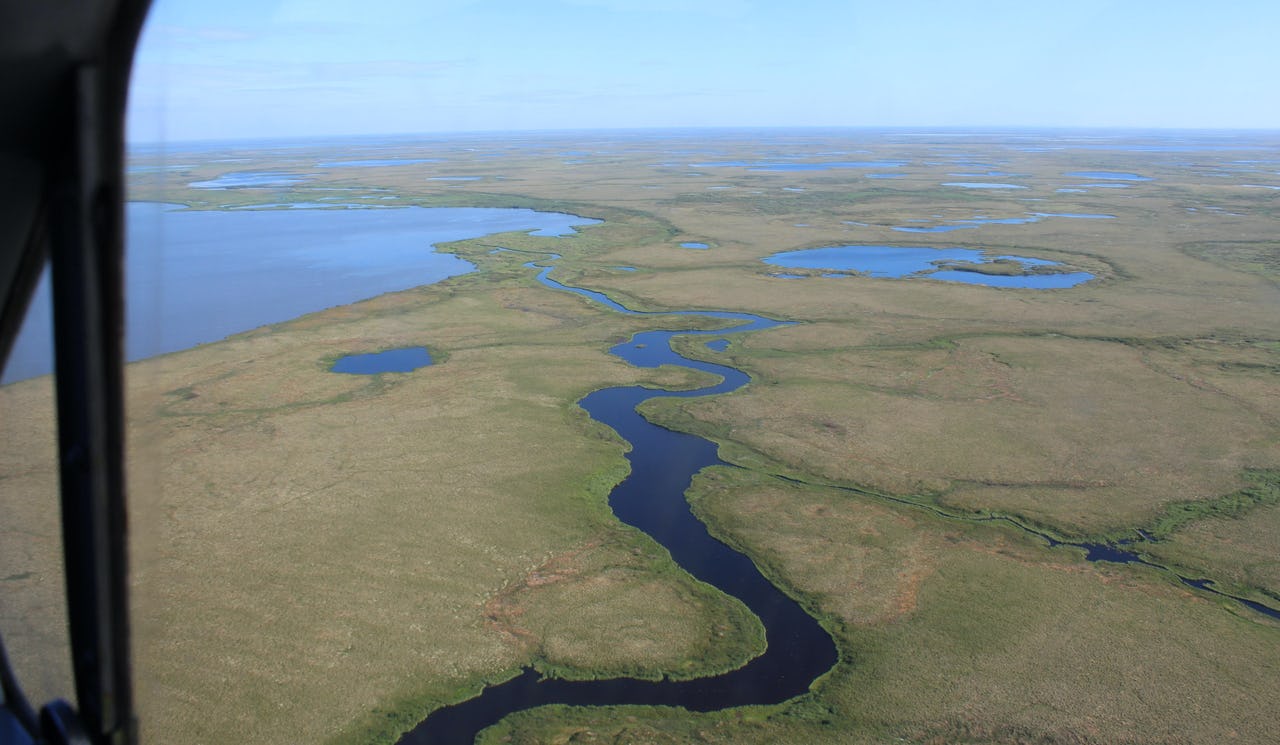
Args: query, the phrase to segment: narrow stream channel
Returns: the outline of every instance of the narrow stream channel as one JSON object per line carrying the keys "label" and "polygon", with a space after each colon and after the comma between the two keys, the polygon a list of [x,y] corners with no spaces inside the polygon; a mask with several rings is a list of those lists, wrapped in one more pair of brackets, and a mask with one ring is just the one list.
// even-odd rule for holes
{"label": "narrow stream channel", "polygon": [[[670,551],[674,560],[693,576],[741,600],[762,620],[766,633],[767,650],[742,668],[712,677],[681,681],[645,681],[626,678],[590,681],[571,681],[544,678],[530,667],[508,682],[485,688],[479,696],[436,711],[398,741],[407,745],[471,743],[479,731],[513,712],[547,704],[594,705],[663,705],[708,712],[729,707],[778,703],[805,693],[815,679],[835,665],[838,654],[832,637],[802,607],[771,584],[747,557],[713,538],[690,511],[684,494],[698,470],[721,463],[714,442],[649,424],[635,409],[641,403],[654,397],[696,397],[730,392],[745,385],[750,377],[736,368],[685,358],[671,350],[670,340],[677,335],[726,335],[780,326],[784,323],[745,313],[691,311],[643,314],[657,316],[688,315],[738,320],[742,323],[724,330],[643,331],[610,351],[640,368],[672,363],[722,376],[721,383],[694,390],[674,392],[637,386],[607,388],[593,392],[579,402],[592,418],[611,427],[633,446],[627,455],[632,472],[610,492],[609,503],[620,520],[645,532]],[[551,267],[539,267],[538,280],[548,287],[587,296],[620,313],[639,314],[598,293],[565,286],[548,278]]]}
{"label": "narrow stream channel", "polygon": [[[1063,541],[1027,525],[1012,517],[1001,515],[973,515],[957,514],[935,506],[884,494],[870,494],[858,489],[832,484],[822,484],[823,487],[844,490],[927,511],[945,519],[966,522],[998,522],[1043,540],[1049,548],[1064,547],[1084,550],[1086,561],[1141,565],[1166,573],[1185,585],[1215,596],[1237,602],[1251,610],[1273,619],[1280,620],[1280,609],[1218,589],[1212,579],[1187,576],[1168,566],[1152,561],[1136,550],[1146,543],[1154,543],[1158,541],[1139,529],[1137,537],[1110,544],[1104,543]],[[805,486],[815,485],[798,479],[780,476],[782,480]]]}
{"label": "narrow stream channel", "polygon": [[[683,681],[644,681],[627,678],[591,681],[569,681],[544,678],[531,667],[505,683],[485,688],[479,696],[436,711],[398,741],[407,745],[472,743],[478,732],[511,713],[547,704],[590,705],[667,705],[695,711],[710,711],[737,706],[778,703],[805,693],[814,680],[831,668],[839,657],[832,637],[792,599],[770,584],[746,556],[711,537],[703,524],[693,516],[683,496],[695,474],[710,465],[729,465],[718,458],[716,445],[703,438],[658,427],[643,419],[635,407],[655,397],[698,397],[734,391],[747,384],[749,376],[734,367],[684,358],[671,349],[671,339],[683,335],[725,336],[787,324],[751,314],[715,311],[684,311],[649,313],[631,310],[599,292],[566,286],[548,278],[553,268],[532,262],[524,266],[539,269],[538,281],[551,288],[583,295],[619,313],[652,316],[700,316],[741,321],[726,330],[643,331],[609,351],[638,367],[677,365],[722,376],[721,383],[694,390],[674,392],[637,386],[607,388],[593,392],[578,402],[592,418],[611,427],[630,443],[631,474],[611,491],[609,504],[620,520],[645,532],[669,550],[674,560],[692,575],[743,601],[763,621],[768,646],[764,654],[739,669],[713,677]],[[1171,574],[1187,586],[1234,601],[1271,618],[1280,618],[1278,609],[1216,589],[1212,580],[1188,577],[1147,559],[1132,548],[1142,540],[1114,545],[1063,542],[1007,516],[967,516],[887,495],[876,495],[883,499],[926,510],[948,519],[1004,523],[1045,540],[1049,547],[1066,546],[1086,550],[1086,560],[1141,564]]]}

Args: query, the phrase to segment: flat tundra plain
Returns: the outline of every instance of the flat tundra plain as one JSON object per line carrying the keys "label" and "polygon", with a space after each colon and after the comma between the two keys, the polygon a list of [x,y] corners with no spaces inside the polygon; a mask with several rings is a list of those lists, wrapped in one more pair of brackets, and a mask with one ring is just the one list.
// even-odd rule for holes
{"label": "flat tundra plain", "polygon": [[[356,208],[392,205],[533,207],[603,220],[560,238],[504,234],[439,246],[476,264],[474,273],[302,317],[128,366],[135,660],[143,736],[148,742],[388,742],[430,712],[531,665],[561,677],[697,677],[737,667],[762,650],[761,624],[738,602],[690,578],[650,538],[617,522],[604,500],[626,471],[625,444],[574,404],[593,389],[635,383],[678,390],[709,382],[690,370],[632,368],[607,351],[636,332],[690,321],[625,315],[536,283],[528,254],[559,253],[555,280],[604,293],[635,310],[740,310],[796,323],[727,337],[723,352],[692,336],[676,340],[681,352],[747,370],[752,383],[728,396],[653,401],[642,410],[652,421],[714,440],[728,465],[700,473],[687,495],[696,514],[821,620],[837,641],[841,661],[803,697],[780,705],[700,714],[664,708],[550,708],[514,714],[481,735],[481,742],[968,743],[1269,743],[1280,723],[1280,623],[1229,598],[1193,590],[1175,575],[1210,579],[1227,594],[1280,606],[1280,135],[1013,133],[957,136],[899,132],[799,130],[457,137],[280,148],[249,144],[132,156],[129,197],[213,210],[331,200]],[[51,384],[47,376],[0,387],[1,575],[0,626],[24,684],[41,694],[69,694],[60,592]],[[968,248],[1053,261],[1096,278],[1073,288],[1041,290],[779,268],[760,260],[779,251],[853,244]],[[327,370],[340,355],[425,345],[436,363],[413,372],[351,377]],[[1159,566],[1098,562],[1045,540],[1123,545]],[[288,172],[293,183],[221,189],[188,187],[233,172]],[[322,167],[323,162],[367,159],[372,166]]]}

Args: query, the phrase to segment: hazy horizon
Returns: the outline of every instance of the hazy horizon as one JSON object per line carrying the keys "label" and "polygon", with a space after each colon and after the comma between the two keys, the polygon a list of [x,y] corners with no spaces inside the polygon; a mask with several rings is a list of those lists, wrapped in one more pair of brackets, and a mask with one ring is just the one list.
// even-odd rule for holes
{"label": "hazy horizon", "polygon": [[1030,138],[1048,135],[1101,138],[1147,138],[1196,136],[1229,139],[1254,135],[1280,135],[1280,126],[1265,128],[1243,127],[1234,128],[1170,127],[1007,126],[871,126],[778,125],[774,126],[703,126],[605,127],[570,129],[508,129],[406,132],[320,133],[302,135],[234,136],[193,139],[131,140],[127,143],[131,149],[170,144],[199,145],[244,144],[296,144],[321,145],[374,140],[386,142],[401,140],[406,142],[473,138],[482,139],[487,136],[573,137],[617,135],[653,136],[658,133],[678,134],[693,137],[710,134],[806,132],[839,134],[857,132],[918,137],[934,135],[943,137],[1026,136]]}
{"label": "hazy horizon", "polygon": [[1272,130],[1280,126],[1280,101],[1270,94],[1271,81],[1280,77],[1280,59],[1270,52],[1272,31],[1280,27],[1280,7],[1254,0],[1207,12],[1201,3],[1087,0],[1068,6],[1031,7],[1012,0],[989,0],[961,5],[917,0],[893,4],[805,0],[782,7],[758,0],[707,0],[690,7],[675,0],[559,0],[537,4],[451,0],[422,4],[396,0],[369,7],[330,0],[231,1],[214,5],[181,0],[157,0],[138,49],[129,119],[129,142],[147,142],[523,132],[735,128]]}

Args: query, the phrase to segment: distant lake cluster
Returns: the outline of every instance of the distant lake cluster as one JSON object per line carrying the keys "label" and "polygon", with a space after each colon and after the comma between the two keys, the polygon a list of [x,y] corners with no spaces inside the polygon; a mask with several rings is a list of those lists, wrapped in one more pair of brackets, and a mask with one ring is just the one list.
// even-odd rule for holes
{"label": "distant lake cluster", "polygon": [[[402,208],[393,189],[324,182],[324,172],[356,170],[417,174],[417,179],[463,189],[477,181],[502,178],[503,159],[540,154],[583,164],[615,158],[634,143],[671,143],[655,148],[651,167],[697,180],[718,173],[758,174],[760,180],[810,173],[821,179],[860,178],[900,182],[871,188],[895,189],[903,182],[924,182],[921,187],[990,192],[994,197],[1036,202],[1082,198],[1100,192],[1120,193],[1158,181],[1155,174],[1105,168],[1108,153],[1212,154],[1212,167],[1188,159],[1186,166],[1254,190],[1280,190],[1280,158],[1242,155],[1260,147],[1214,134],[1198,137],[1177,133],[1113,139],[1067,133],[1010,136],[1006,152],[1033,154],[1072,151],[1083,165],[1091,153],[1099,153],[1098,167],[1059,171],[1036,179],[994,154],[1000,149],[950,149],[957,133],[887,132],[880,137],[910,145],[936,139],[935,157],[874,157],[875,150],[852,148],[802,154],[779,141],[751,155],[732,143],[775,141],[735,130],[718,147],[685,145],[682,133],[611,134],[598,145],[563,146],[570,140],[555,136],[507,141],[495,135],[476,142],[442,137],[443,147],[406,149],[400,140],[362,139],[318,157],[296,143],[244,143],[276,155],[265,161],[213,143],[194,145],[173,163],[153,159],[166,151],[139,148],[128,168],[130,176],[176,178],[212,167],[231,168],[218,175],[184,181],[195,192],[261,193],[261,201],[239,199],[212,211],[136,202],[127,206],[130,237],[128,359],[137,359],[218,339],[229,334],[387,292],[437,281],[473,269],[466,261],[430,250],[432,244],[514,229],[551,237],[592,221],[531,211],[466,208]],[[971,247],[852,244],[778,253],[763,259],[769,265],[797,271],[774,273],[779,278],[862,276],[895,279],[927,279],[997,287],[1046,289],[1074,287],[1093,278],[1088,272],[1058,271],[1059,263],[1018,254]],[[921,236],[1027,225],[1048,220],[1114,220],[1115,213],[1046,204],[1033,211],[907,219],[886,229]],[[4,375],[8,382],[47,371],[48,283],[41,283],[27,329],[19,338]],[[699,186],[714,194],[752,196],[741,181]],[[783,182],[772,187],[800,201],[817,187]],[[1239,215],[1211,204],[1185,206],[1186,214]],[[678,241],[682,249],[708,250],[715,244],[707,240]],[[484,162],[489,175],[466,173],[467,162]],[[162,238],[168,254],[184,256],[178,263],[154,253]],[[867,228],[869,223],[850,219],[842,225]],[[798,222],[797,230],[815,227],[811,222]]]}

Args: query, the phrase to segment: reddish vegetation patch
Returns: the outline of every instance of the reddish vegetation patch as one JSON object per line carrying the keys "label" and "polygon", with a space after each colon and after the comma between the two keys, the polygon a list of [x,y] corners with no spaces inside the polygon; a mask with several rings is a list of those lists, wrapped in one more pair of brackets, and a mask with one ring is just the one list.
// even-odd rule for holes
{"label": "reddish vegetation patch", "polygon": [[892,610],[883,620],[890,621],[903,617],[915,610],[920,587],[925,578],[933,573],[933,565],[923,565],[906,572],[899,586]]}
{"label": "reddish vegetation patch", "polygon": [[519,625],[518,621],[527,609],[527,590],[569,580],[581,576],[580,558],[587,552],[602,545],[601,539],[593,539],[582,546],[553,556],[529,572],[525,576],[503,588],[484,604],[485,626],[507,638],[518,647],[527,649],[537,644],[538,640],[533,633]]}

